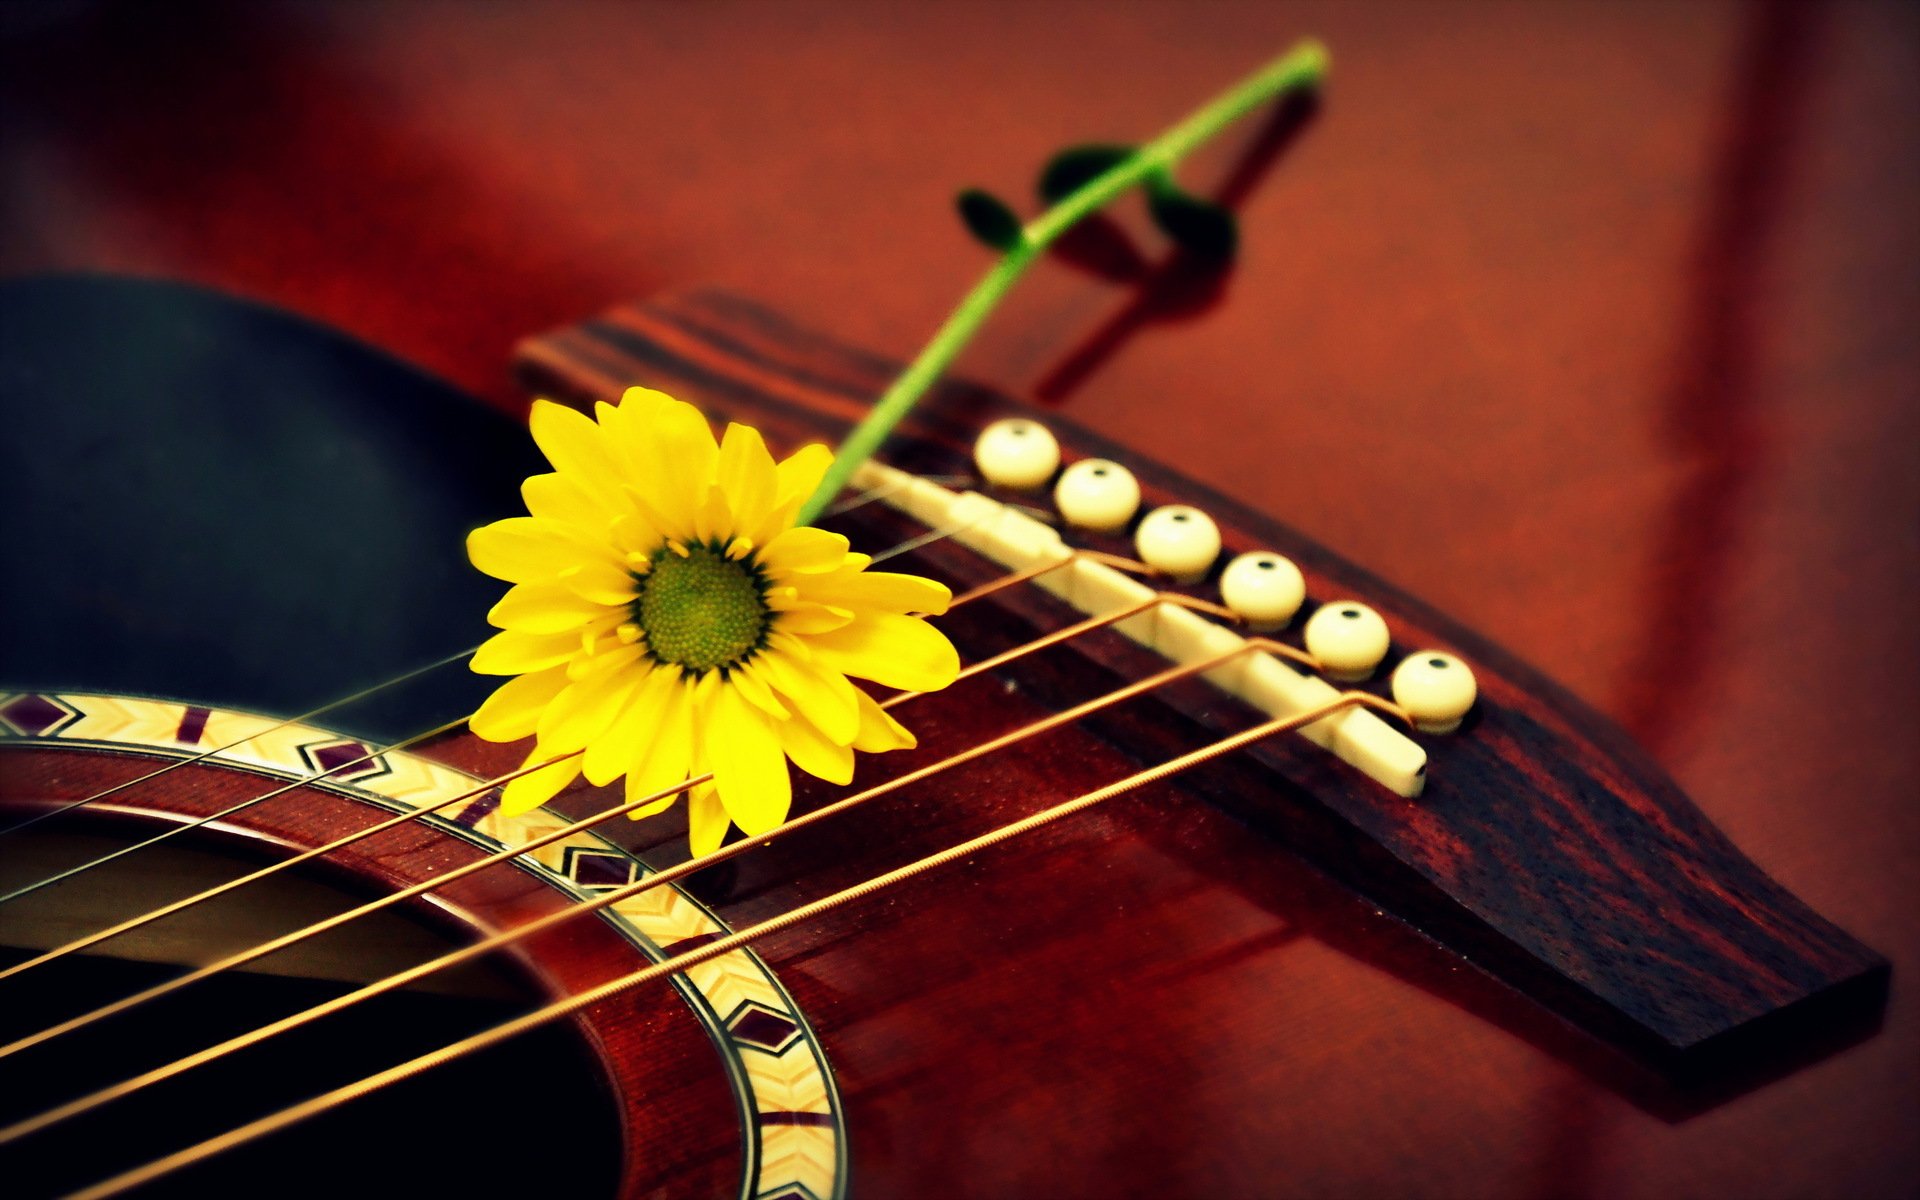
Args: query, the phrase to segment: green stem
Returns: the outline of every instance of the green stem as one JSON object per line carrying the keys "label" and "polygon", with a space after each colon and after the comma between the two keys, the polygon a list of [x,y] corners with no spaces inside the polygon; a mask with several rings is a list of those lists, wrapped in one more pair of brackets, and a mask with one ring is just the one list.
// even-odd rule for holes
{"label": "green stem", "polygon": [[1010,288],[1049,247],[1077,223],[1157,172],[1168,171],[1185,155],[1260,105],[1285,93],[1318,86],[1329,65],[1324,46],[1307,39],[1223,93],[1101,175],[1095,177],[1023,227],[1023,237],[961,301],[926,346],[876,402],[869,414],[846,436],[820,484],[798,514],[799,524],[811,523],[954,360]]}

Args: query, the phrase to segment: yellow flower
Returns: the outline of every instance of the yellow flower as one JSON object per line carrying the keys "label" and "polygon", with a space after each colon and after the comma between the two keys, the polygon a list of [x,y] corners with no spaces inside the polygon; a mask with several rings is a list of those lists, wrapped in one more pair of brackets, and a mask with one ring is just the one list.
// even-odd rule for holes
{"label": "yellow flower", "polygon": [[[528,765],[585,750],[508,783],[501,807],[510,814],[538,806],[583,774],[597,786],[625,776],[629,802],[711,771],[713,779],[690,792],[689,825],[696,855],[719,846],[730,821],[752,836],[783,822],[792,800],[787,761],[834,784],[851,781],[854,752],[913,747],[915,738],[847,677],[918,692],[942,689],[956,678],[959,658],[947,639],[916,615],[944,613],[951,595],[942,584],[907,575],[874,572],[842,535],[794,524],[795,512],[818,484],[832,456],[822,445],[807,446],[776,465],[757,430],[731,423],[718,445],[698,410],[656,391],[634,387],[616,405],[597,404],[594,419],[556,404],[536,401],[529,421],[535,441],[556,470],[527,479],[522,490],[529,512],[473,531],[467,549],[476,568],[513,585],[488,616],[501,631],[481,646],[470,665],[478,673],[516,676],[494,692],[469,721],[475,734],[495,742],[538,736]],[[631,813],[636,819],[670,806],[670,796]]]}

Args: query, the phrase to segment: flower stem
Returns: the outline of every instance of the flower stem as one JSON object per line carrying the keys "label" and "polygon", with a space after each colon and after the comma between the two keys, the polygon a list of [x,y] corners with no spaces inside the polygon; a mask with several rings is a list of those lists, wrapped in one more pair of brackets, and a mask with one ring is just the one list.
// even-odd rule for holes
{"label": "flower stem", "polygon": [[1319,42],[1307,39],[1233,86],[1105,172],[1093,178],[1022,228],[1022,237],[959,303],[926,346],[879,398],[870,412],[846,437],[817,489],[797,515],[800,524],[811,523],[947,368],[1026,269],[1074,225],[1136,185],[1170,169],[1189,152],[1265,102],[1289,92],[1317,87],[1328,67],[1327,51]]}

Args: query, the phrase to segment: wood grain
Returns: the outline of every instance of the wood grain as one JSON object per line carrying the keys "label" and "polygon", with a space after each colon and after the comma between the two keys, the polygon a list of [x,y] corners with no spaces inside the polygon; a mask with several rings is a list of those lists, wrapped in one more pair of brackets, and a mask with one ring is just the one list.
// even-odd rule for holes
{"label": "wood grain", "polygon": [[[1499,649],[1273,521],[1053,417],[1067,459],[1115,457],[1142,477],[1145,510],[1167,502],[1199,505],[1221,523],[1226,554],[1274,548],[1301,564],[1318,603],[1357,598],[1383,611],[1396,640],[1390,663],[1419,648],[1455,649],[1476,667],[1483,696],[1463,736],[1427,739],[1432,760],[1425,794],[1411,806],[1357,774],[1287,745],[1250,754],[1265,770],[1218,769],[1178,792],[1236,813],[1419,929],[1588,1029],[1694,1075],[1711,1059],[1750,1066],[1762,1041],[1776,1051],[1793,1048],[1776,1027],[1807,1009],[1821,1009],[1816,1025],[1872,1020],[1884,1002],[1888,964],[1802,905],[1752,865],[1619,732]],[[614,310],[579,327],[526,343],[518,356],[530,391],[590,405],[636,383],[689,397],[717,416],[754,423],[786,447],[838,438],[864,398],[883,388],[896,369],[727,295],[707,293]],[[978,388],[951,384],[927,400],[888,447],[893,464],[934,476],[968,476],[971,435],[995,418],[1042,415]],[[1242,707],[1206,691],[1183,707],[1188,727],[1171,737],[1172,714],[1102,722],[1114,748],[1146,766],[1178,752],[1182,737],[1219,736],[1252,723]],[[1025,590],[992,598],[957,620],[970,659],[996,651],[1012,628],[1044,633],[1065,624],[1059,605]],[[1093,676],[1123,683],[1155,669],[1147,652],[1115,653],[1117,637],[1074,644]],[[938,576],[966,586],[994,577],[993,565],[951,542],[915,552]],[[996,674],[1063,707],[1078,700],[1076,679],[1037,682],[1023,663]],[[1119,535],[1081,543],[1124,554],[1127,540]],[[862,528],[868,547],[903,540]]]}
{"label": "wood grain", "polygon": [[[1291,524],[1509,646],[1628,729],[1758,863],[1904,967],[1920,952],[1916,712],[1916,385],[1916,9],[1898,4],[1299,3],[678,6],[285,6],[75,5],[7,18],[1,107],[6,271],[83,268],[182,277],[280,303],[350,329],[507,406],[523,402],[501,365],[510,340],[656,288],[722,281],[860,345],[909,353],[983,261],[944,215],[954,188],[973,182],[1019,197],[1046,154],[1075,139],[1141,137],[1302,32],[1333,46],[1336,72],[1324,112],[1243,206],[1243,261],[1212,301],[1166,306],[1142,288],[1045,263],[964,369],[1023,396],[1055,376],[1070,384],[1049,398],[1088,426]],[[1097,869],[1044,863],[1128,916],[1081,929],[1089,957],[1133,962],[1181,1025],[1112,1025],[1166,1047],[1148,1106],[1090,1062],[1086,1042],[1013,1017],[1025,1006],[1099,1006],[1107,994],[992,955],[1010,924],[979,913],[966,969],[983,976],[965,1003],[820,953],[811,968],[868,996],[839,1032],[842,1073],[884,1082],[889,1103],[863,1110],[868,1194],[912,1194],[907,1152],[993,1151],[1006,1166],[934,1178],[951,1194],[1072,1194],[1077,1176],[1025,1154],[1029,1118],[1058,1106],[1079,1120],[1065,1163],[1156,1155],[1131,1191],[1231,1195],[1204,1134],[1259,1112],[1234,1153],[1269,1170],[1257,1195],[1906,1197],[1920,1173],[1920,1002],[1898,985],[1879,1037],[1686,1120],[1615,1095],[1571,1037],[1339,889],[1269,863],[1256,886],[1237,822],[1138,806],[1114,819]],[[968,1077],[902,1065],[901,1033],[941,1019],[997,1034]],[[1205,1035],[1204,1018],[1253,1008],[1271,1024],[1231,1043]],[[1243,1092],[1181,1065],[1215,1054],[1249,1077]],[[1224,145],[1187,178],[1208,187],[1239,152]],[[991,1067],[1075,1064],[1002,1086]],[[1185,865],[1177,888],[1134,887],[1144,872]],[[1019,906],[1031,897],[979,888],[962,894]]]}

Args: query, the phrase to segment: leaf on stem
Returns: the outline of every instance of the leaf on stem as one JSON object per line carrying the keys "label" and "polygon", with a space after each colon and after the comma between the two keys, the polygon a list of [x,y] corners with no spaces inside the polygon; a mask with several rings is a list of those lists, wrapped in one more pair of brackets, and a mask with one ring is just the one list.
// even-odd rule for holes
{"label": "leaf on stem", "polygon": [[1042,171],[1037,187],[1041,199],[1049,204],[1058,203],[1095,178],[1132,157],[1136,151],[1132,146],[1109,144],[1083,144],[1061,151],[1052,158]]}
{"label": "leaf on stem", "polygon": [[1156,224],[1184,249],[1204,258],[1223,260],[1234,257],[1237,247],[1237,224],[1231,212],[1216,204],[1194,197],[1175,188],[1150,188],[1148,200],[1149,210]]}
{"label": "leaf on stem", "polygon": [[1002,252],[1011,251],[1023,243],[1024,235],[1020,220],[1007,204],[992,194],[980,189],[966,189],[956,199],[956,205],[961,217],[974,237],[989,247]]}

